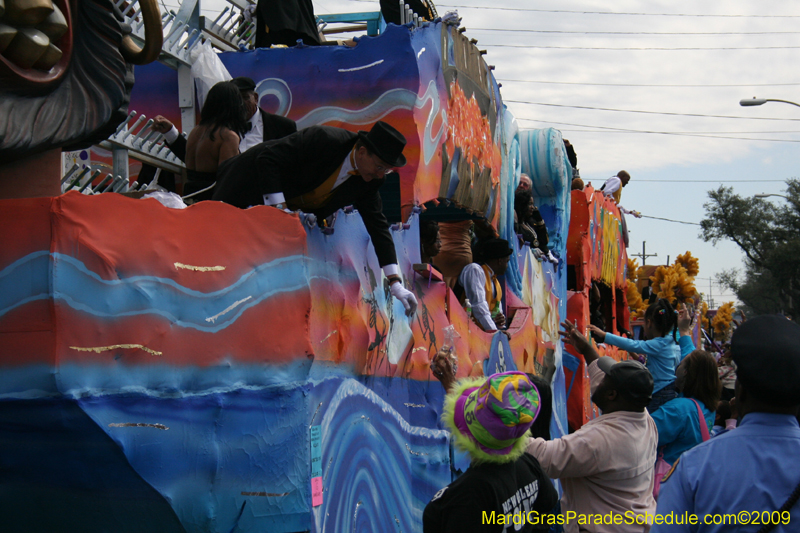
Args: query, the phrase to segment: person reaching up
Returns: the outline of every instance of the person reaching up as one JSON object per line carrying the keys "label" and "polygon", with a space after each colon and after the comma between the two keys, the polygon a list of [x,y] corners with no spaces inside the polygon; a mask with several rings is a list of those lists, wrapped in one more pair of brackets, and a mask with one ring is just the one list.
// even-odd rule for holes
{"label": "person reaching up", "polygon": [[528,441],[527,453],[537,458],[547,476],[560,479],[563,490],[561,501],[562,513],[567,516],[618,515],[633,513],[638,521],[623,524],[595,522],[580,524],[576,518],[563,525],[566,533],[644,533],[648,528],[642,524],[655,513],[656,503],[652,495],[657,436],[656,426],[645,408],[650,401],[653,389],[653,378],[645,366],[635,360],[618,362],[609,357],[599,358],[595,349],[573,324],[564,321],[561,335],[565,343],[573,345],[584,357],[589,375],[592,401],[601,409],[602,415],[588,422],[575,432],[552,440],[533,438]]}
{"label": "person reaching up", "polygon": [[675,371],[683,355],[677,339],[678,318],[675,310],[667,299],[659,299],[656,303],[649,306],[644,315],[645,323],[644,328],[645,340],[632,340],[608,333],[592,325],[588,326],[594,338],[599,342],[608,344],[630,352],[643,354],[647,357],[646,364],[652,375],[655,383],[654,388],[653,399],[648,408],[651,414],[663,404],[677,396],[674,386],[675,378]]}
{"label": "person reaching up", "polygon": [[[723,524],[683,522],[655,523],[650,533],[714,533],[769,530],[779,533],[795,532],[800,518],[800,508],[797,504],[800,494],[800,460],[800,429],[796,416],[800,402],[800,326],[778,314],[750,318],[734,331],[731,341],[732,360],[737,366],[736,409],[742,418],[737,429],[716,437],[685,452],[662,482],[657,511],[659,515],[714,517],[744,516],[764,525],[745,524],[726,520]],[[756,519],[764,512],[768,513],[772,519]]]}

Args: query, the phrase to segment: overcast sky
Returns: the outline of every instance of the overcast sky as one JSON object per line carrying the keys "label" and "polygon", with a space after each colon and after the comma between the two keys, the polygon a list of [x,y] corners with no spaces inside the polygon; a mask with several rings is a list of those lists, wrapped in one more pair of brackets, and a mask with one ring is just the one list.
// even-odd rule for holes
{"label": "overcast sky", "polygon": [[[585,0],[464,0],[464,4],[436,3],[439,15],[456,8],[470,37],[477,39],[500,84],[502,97],[522,129],[556,127],[575,147],[582,178],[596,186],[623,168],[633,176],[623,193],[621,204],[649,216],[698,223],[703,217],[707,191],[727,184],[743,195],[784,192],[784,179],[799,176],[800,108],[776,102],[757,107],[739,107],[738,100],[755,96],[800,101],[800,74],[795,73],[800,47],[800,3],[769,0],[757,2],[738,0],[691,2],[686,0],[601,2]],[[643,240],[647,242],[648,264],[663,263],[688,250],[700,259],[699,289],[718,302],[734,299],[732,295],[709,283],[721,269],[742,268],[742,253],[731,243],[719,243],[716,247],[698,238],[699,226],[649,219],[630,220],[631,244],[628,254],[641,253]],[[314,0],[315,14],[379,11],[378,0]],[[205,16],[220,11],[226,0],[206,0],[202,4]]]}

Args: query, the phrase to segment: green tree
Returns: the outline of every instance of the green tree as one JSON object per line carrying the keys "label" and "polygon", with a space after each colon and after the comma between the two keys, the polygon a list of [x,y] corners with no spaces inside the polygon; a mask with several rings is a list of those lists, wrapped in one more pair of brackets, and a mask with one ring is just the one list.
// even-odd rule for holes
{"label": "green tree", "polygon": [[700,237],[715,244],[721,240],[730,240],[739,246],[745,255],[745,269],[743,275],[735,269],[727,271],[719,276],[719,281],[734,291],[738,298],[754,314],[784,312],[796,319],[800,316],[800,179],[787,179],[786,201],[782,200],[778,203],[759,198],[742,197],[734,193],[733,188],[721,186],[718,190],[708,192],[710,201],[705,204],[706,216],[701,222],[701,232]]}

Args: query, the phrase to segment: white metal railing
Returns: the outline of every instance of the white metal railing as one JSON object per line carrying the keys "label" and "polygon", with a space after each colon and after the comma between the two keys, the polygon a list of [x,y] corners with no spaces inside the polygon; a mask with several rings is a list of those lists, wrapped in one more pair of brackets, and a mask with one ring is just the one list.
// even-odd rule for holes
{"label": "white metal railing", "polygon": [[98,194],[106,192],[121,192],[144,191],[155,187],[160,170],[157,170],[154,178],[149,184],[139,184],[137,181],[130,185],[129,180],[119,175],[114,176],[112,173],[106,173],[102,180],[95,185],[92,184],[104,174],[102,170],[92,170],[90,166],[74,164],[61,180],[61,189],[62,193],[74,190],[86,195]]}
{"label": "white metal railing", "polygon": [[222,50],[229,51],[237,50],[241,48],[252,48],[255,40],[256,22],[253,12],[256,5],[243,1],[228,0],[232,4],[226,7],[213,21],[205,17],[201,17],[201,27],[204,36],[209,38],[214,46]]}
{"label": "white metal railing", "polygon": [[110,136],[107,141],[101,142],[100,146],[108,149],[119,148],[128,150],[129,154],[138,160],[172,172],[180,173],[185,164],[167,147],[163,134],[152,129],[153,120],[142,114],[137,115],[137,111],[131,111],[128,116],[118,127],[115,133]]}

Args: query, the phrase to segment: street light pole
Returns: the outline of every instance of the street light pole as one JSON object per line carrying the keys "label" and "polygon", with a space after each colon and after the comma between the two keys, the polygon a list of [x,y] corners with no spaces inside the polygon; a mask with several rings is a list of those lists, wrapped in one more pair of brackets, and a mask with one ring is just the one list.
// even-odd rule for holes
{"label": "street light pole", "polygon": [[760,193],[762,194],[758,194],[754,195],[754,198],[766,198],[772,196],[776,196],[781,197],[787,200],[787,201],[791,200],[786,196],[781,194],[773,193],[768,193],[770,194],[764,193]]}
{"label": "street light pole", "polygon": [[769,99],[757,98],[753,97],[752,99],[744,99],[740,100],[740,106],[746,106],[744,107],[755,106],[759,106],[765,103],[770,102],[778,102],[790,104],[795,106],[800,107],[800,104],[791,101],[779,99]]}

